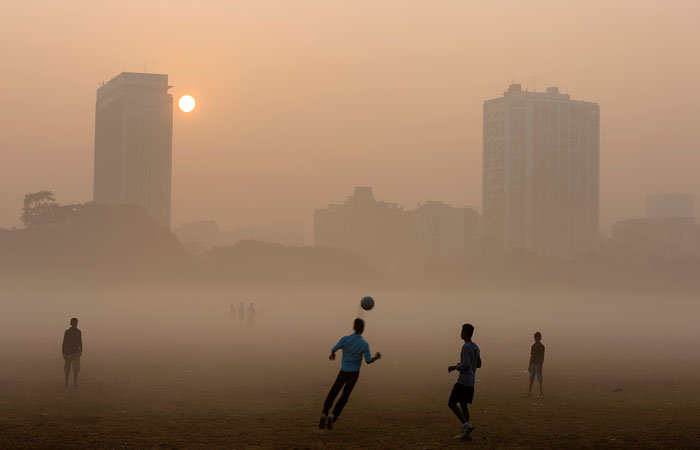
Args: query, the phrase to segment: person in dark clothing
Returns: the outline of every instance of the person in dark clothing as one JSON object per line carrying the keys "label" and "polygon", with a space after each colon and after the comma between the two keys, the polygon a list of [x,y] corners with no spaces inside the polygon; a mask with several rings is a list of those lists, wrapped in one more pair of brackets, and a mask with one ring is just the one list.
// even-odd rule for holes
{"label": "person in dark clothing", "polygon": [[243,302],[241,302],[239,306],[238,313],[239,320],[241,328],[242,326],[243,328],[245,321],[245,308]]}
{"label": "person in dark clothing", "polygon": [[543,378],[542,369],[545,352],[545,347],[541,342],[541,334],[539,331],[534,334],[535,343],[531,346],[531,354],[528,369],[530,375],[529,380],[529,387],[526,396],[530,396],[535,377],[537,377],[539,385],[539,391],[538,398],[542,398],[544,396],[543,391]]}
{"label": "person in dark clothing", "polygon": [[247,310],[247,321],[249,329],[254,327],[254,323],[256,312],[253,302],[251,302]]}
{"label": "person in dark clothing", "polygon": [[464,342],[461,350],[459,363],[448,367],[448,373],[455,371],[459,372],[457,381],[454,385],[448,400],[448,406],[459,420],[462,426],[461,431],[455,438],[460,440],[471,439],[470,435],[474,428],[469,421],[470,417],[469,415],[468,404],[472,403],[474,395],[475,375],[477,369],[481,367],[482,363],[480,356],[480,349],[472,340],[474,329],[473,325],[467,323],[462,325],[461,337]]}
{"label": "person in dark clothing", "polygon": [[74,388],[77,388],[78,373],[80,372],[80,360],[83,349],[82,336],[81,331],[77,328],[78,322],[78,318],[71,318],[70,323],[71,327],[65,331],[62,347],[62,353],[65,363],[64,367],[65,377],[65,387],[68,388],[68,381],[71,369],[73,370]]}
{"label": "person in dark clothing", "polygon": [[[364,330],[364,320],[356,318],[353,325],[355,333],[342,337],[336,345],[331,349],[330,360],[335,360],[335,354],[338,349],[343,349],[341,369],[325,400],[318,428],[332,430],[334,423],[338,418],[347,402],[352,391],[359,377],[359,373],[363,357],[368,365],[381,358],[381,353],[377,352],[375,356],[371,357],[369,345],[361,336]],[[342,395],[335,405],[333,412],[329,414],[331,407],[342,388]]]}

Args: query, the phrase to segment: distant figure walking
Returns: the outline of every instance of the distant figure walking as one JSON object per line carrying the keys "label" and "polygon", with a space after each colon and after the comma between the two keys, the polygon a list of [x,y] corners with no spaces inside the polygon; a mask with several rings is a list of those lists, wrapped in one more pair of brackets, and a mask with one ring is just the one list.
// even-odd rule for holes
{"label": "distant figure walking", "polygon": [[535,342],[532,346],[530,359],[528,367],[529,377],[529,386],[526,396],[531,396],[531,392],[534,382],[535,376],[539,384],[539,391],[538,398],[543,398],[544,395],[543,390],[543,374],[542,370],[543,366],[545,351],[545,347],[541,342],[542,337],[540,332],[538,330],[534,335]]}
{"label": "distant figure walking", "polygon": [[236,309],[234,305],[232,304],[230,304],[229,316],[230,320],[234,321],[236,318]]}
{"label": "distant figure walking", "polygon": [[243,302],[241,302],[238,309],[238,315],[241,328],[242,327],[244,326],[245,322],[245,308]]}
{"label": "distant figure walking", "polygon": [[474,330],[473,324],[463,324],[461,332],[461,337],[464,341],[461,351],[459,363],[448,367],[448,373],[457,370],[459,373],[458,380],[454,385],[448,401],[448,406],[454,413],[460,421],[462,425],[461,433],[454,437],[457,439],[462,440],[470,438],[470,435],[474,428],[469,422],[470,417],[469,415],[468,404],[472,403],[474,395],[475,375],[477,369],[481,367],[480,349],[475,343],[471,341]]}
{"label": "distant figure walking", "polygon": [[251,328],[254,326],[254,322],[256,313],[253,302],[251,302],[247,310],[248,323],[248,327]]}
{"label": "distant figure walking", "polygon": [[[343,350],[341,369],[325,400],[319,424],[320,429],[326,428],[332,430],[334,424],[343,410],[358,379],[363,357],[368,365],[381,358],[381,353],[377,352],[375,356],[371,357],[369,345],[361,336],[365,325],[362,319],[356,318],[353,325],[354,333],[341,338],[335,346],[331,349],[330,360],[335,360],[335,354],[339,349]],[[331,414],[328,413],[341,389],[343,390],[341,397],[337,402]]]}
{"label": "distant figure walking", "polygon": [[62,353],[65,363],[64,367],[65,377],[65,388],[69,387],[68,386],[69,375],[72,368],[73,372],[74,388],[77,389],[78,379],[78,374],[80,371],[80,359],[83,351],[82,336],[81,331],[77,328],[78,322],[78,318],[71,318],[70,323],[70,328],[65,331],[62,346]]}

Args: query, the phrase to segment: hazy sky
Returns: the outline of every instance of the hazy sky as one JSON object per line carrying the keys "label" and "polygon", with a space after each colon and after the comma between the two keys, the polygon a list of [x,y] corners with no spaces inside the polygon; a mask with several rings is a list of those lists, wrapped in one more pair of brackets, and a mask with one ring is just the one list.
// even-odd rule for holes
{"label": "hazy sky", "polygon": [[226,226],[267,223],[283,219],[304,219],[310,229],[313,209],[345,199],[356,185],[372,185],[378,198],[412,207],[421,200],[442,200],[452,204],[481,206],[482,101],[500,96],[512,79],[529,89],[556,85],[576,99],[598,102],[601,107],[601,225],[643,213],[647,192],[690,192],[700,198],[700,1],[511,1],[313,0],[60,2],[48,1],[6,2],[0,22],[0,86],[6,106],[0,110],[0,227],[17,226],[23,194],[51,188],[62,203],[90,201],[92,194],[95,92],[100,83],[124,71],[152,71],[169,74],[174,98],[191,93],[199,103],[194,113],[175,112],[173,146],[173,223],[211,218]]}

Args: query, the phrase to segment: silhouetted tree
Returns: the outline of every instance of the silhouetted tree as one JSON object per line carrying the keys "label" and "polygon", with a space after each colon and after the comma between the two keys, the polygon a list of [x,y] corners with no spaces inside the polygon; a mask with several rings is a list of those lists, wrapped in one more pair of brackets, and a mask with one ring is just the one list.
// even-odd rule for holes
{"label": "silhouetted tree", "polygon": [[23,212],[20,218],[27,229],[59,229],[65,226],[66,217],[61,207],[56,201],[52,192],[47,190],[43,190],[38,192],[24,195]]}

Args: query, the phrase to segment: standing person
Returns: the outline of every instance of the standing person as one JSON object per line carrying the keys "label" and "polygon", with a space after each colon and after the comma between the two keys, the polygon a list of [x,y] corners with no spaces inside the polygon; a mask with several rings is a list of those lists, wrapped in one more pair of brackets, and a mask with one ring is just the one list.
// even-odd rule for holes
{"label": "standing person", "polygon": [[251,302],[249,306],[247,311],[248,323],[248,327],[251,328],[254,326],[254,321],[256,313],[253,302]]}
{"label": "standing person", "polygon": [[462,440],[469,437],[474,428],[469,422],[469,415],[468,404],[472,403],[474,395],[474,389],[476,369],[481,367],[480,349],[472,340],[474,329],[473,325],[467,323],[462,325],[461,337],[464,341],[461,351],[459,363],[448,367],[448,373],[457,370],[459,373],[458,380],[454,385],[448,401],[448,406],[454,413],[460,421],[462,428],[461,433],[454,438]]}
{"label": "standing person", "polygon": [[539,391],[538,398],[543,398],[543,376],[542,369],[545,352],[545,347],[541,342],[542,335],[538,330],[534,335],[535,342],[531,347],[531,354],[528,367],[529,375],[529,386],[526,396],[530,396],[535,377],[536,377],[539,384]]}
{"label": "standing person", "polygon": [[62,353],[65,363],[64,367],[65,377],[65,388],[68,388],[68,381],[70,372],[72,367],[74,378],[74,388],[77,388],[78,373],[80,372],[80,359],[83,350],[82,337],[81,331],[77,328],[78,322],[78,318],[71,318],[70,323],[70,328],[65,331],[62,346]]}
{"label": "standing person", "polygon": [[[358,379],[363,356],[368,365],[381,358],[381,353],[377,352],[375,356],[371,357],[369,345],[361,336],[365,325],[362,319],[356,318],[353,325],[354,333],[341,338],[335,346],[331,349],[330,360],[335,360],[335,354],[339,349],[343,350],[341,369],[325,400],[319,424],[320,429],[326,428],[332,430],[334,423],[338,418],[347,402],[352,391]],[[330,415],[329,412],[341,388],[343,392]]]}
{"label": "standing person", "polygon": [[241,302],[238,309],[238,315],[241,328],[242,327],[244,326],[245,320],[245,308],[243,302]]}

